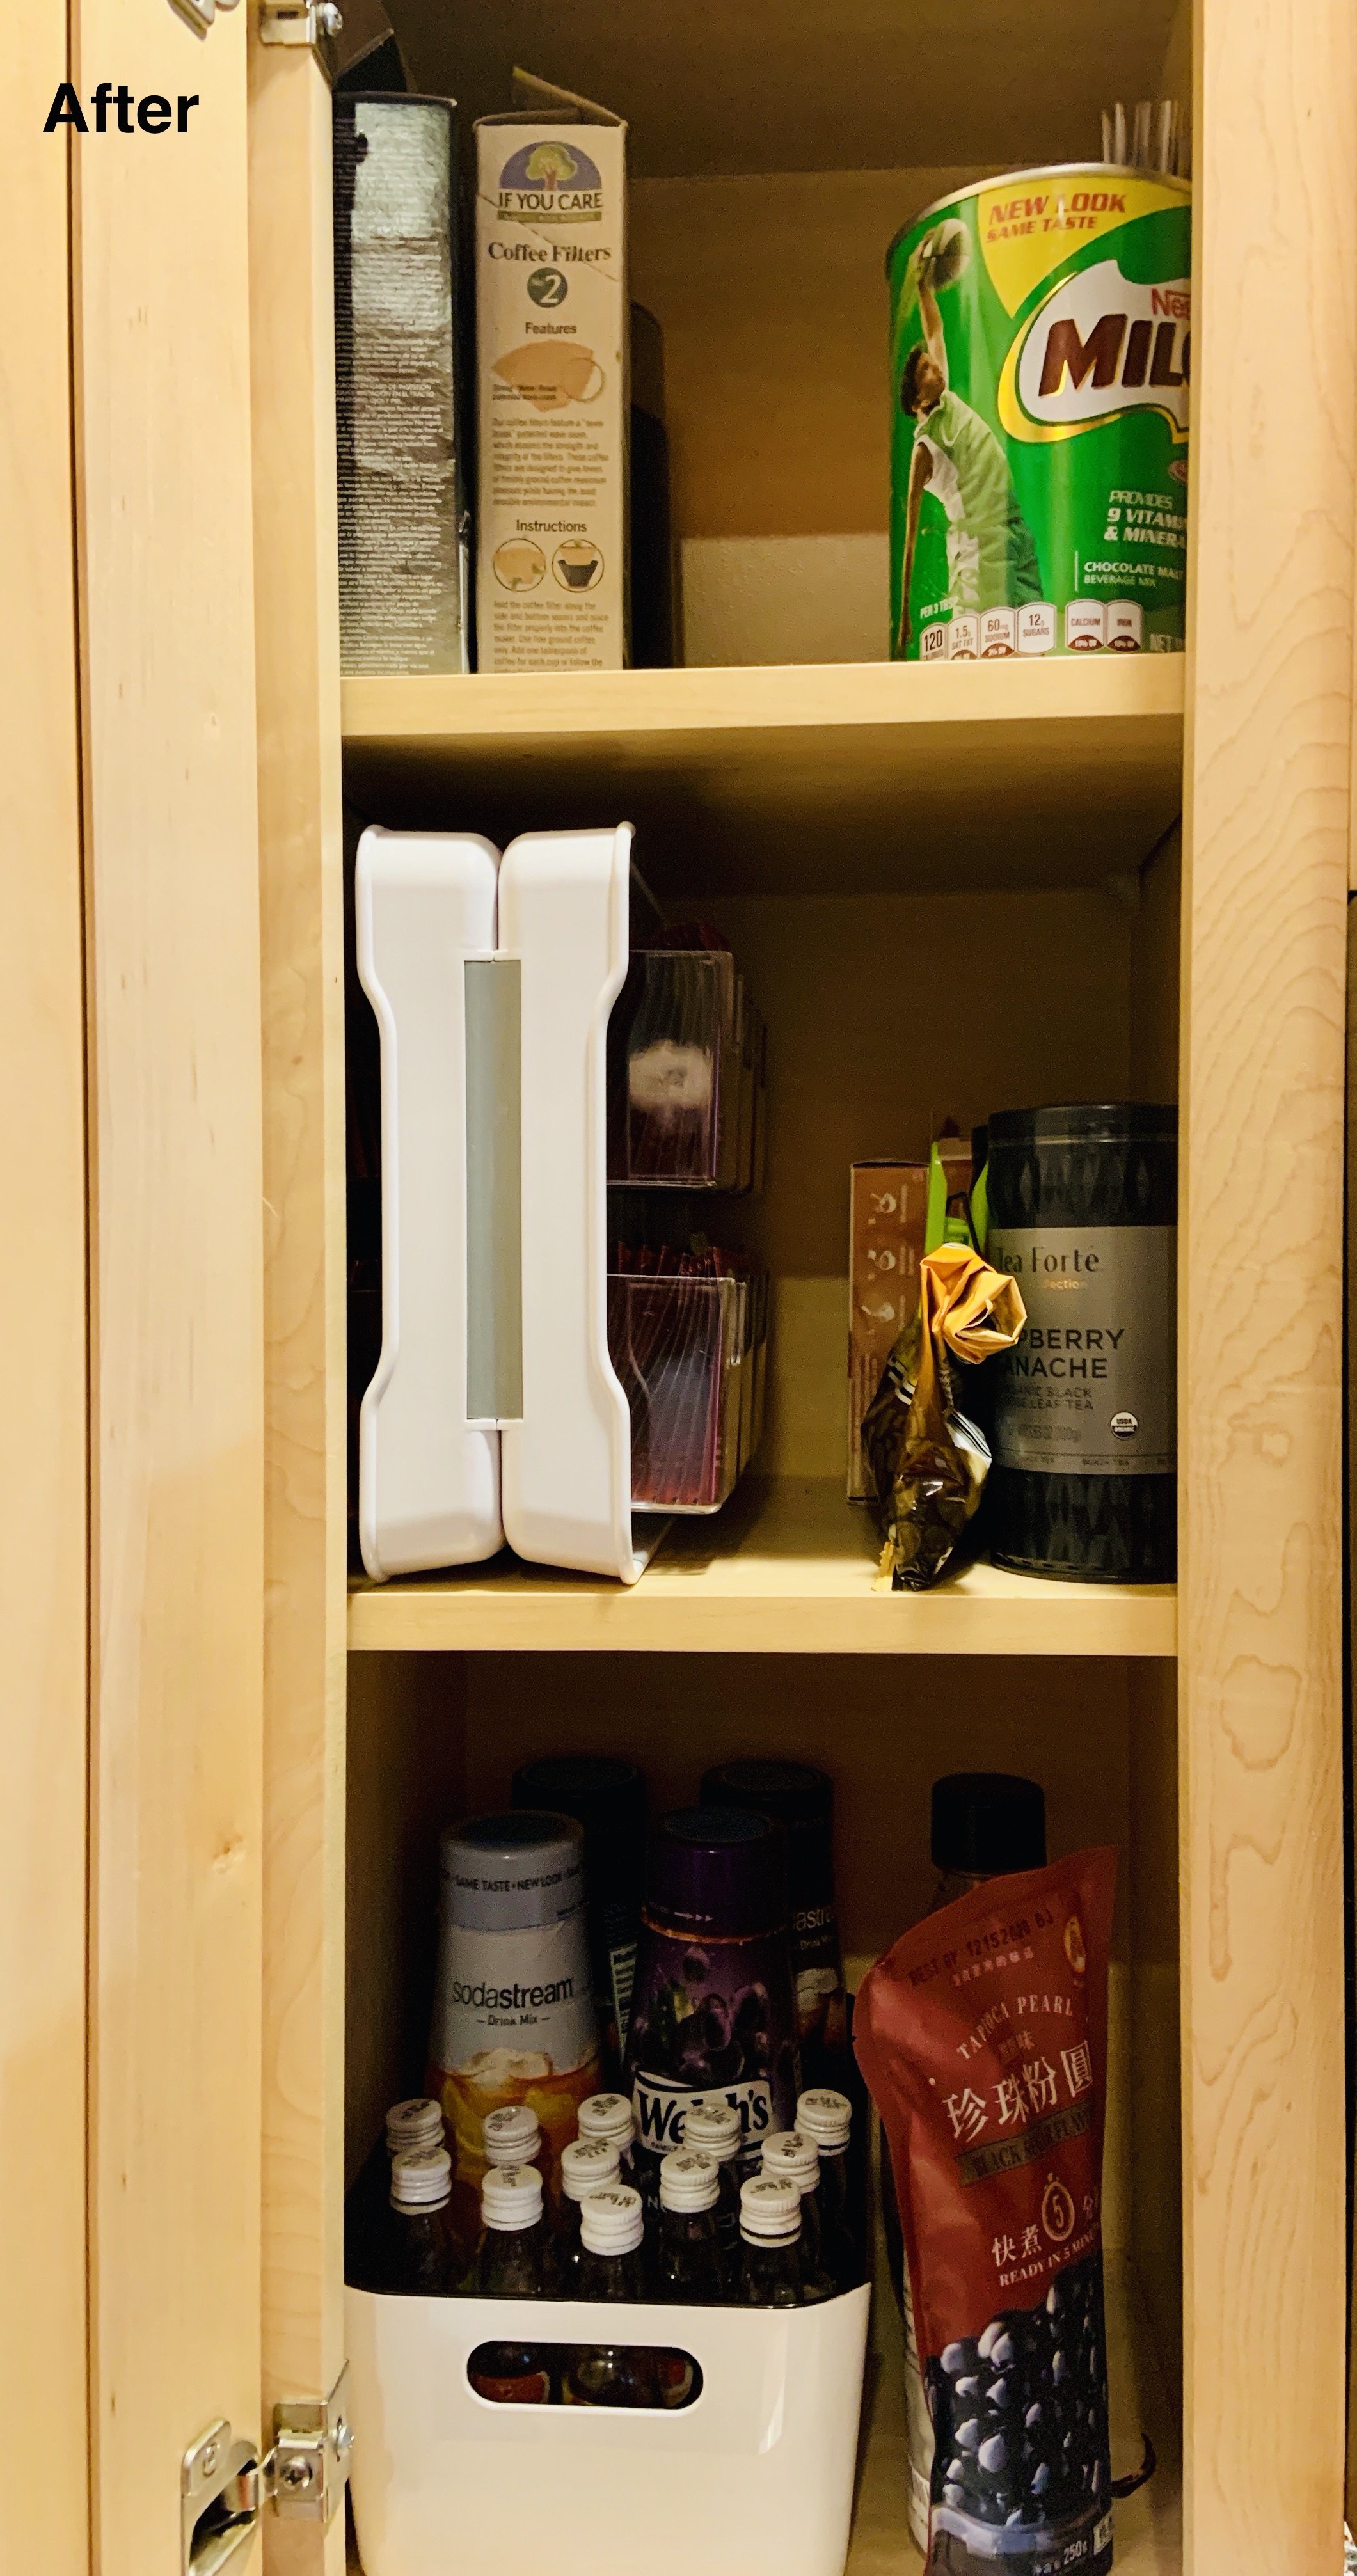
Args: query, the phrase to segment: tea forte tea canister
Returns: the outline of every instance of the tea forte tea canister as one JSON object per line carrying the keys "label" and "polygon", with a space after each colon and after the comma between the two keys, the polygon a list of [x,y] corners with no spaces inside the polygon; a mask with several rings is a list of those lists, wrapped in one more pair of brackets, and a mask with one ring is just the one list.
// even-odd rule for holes
{"label": "tea forte tea canister", "polygon": [[896,237],[886,258],[891,312],[891,655],[929,660],[1098,651],[1182,650],[1184,630],[1190,333],[1190,184],[1179,177],[1093,164],[1023,171],[937,201]]}
{"label": "tea forte tea canister", "polygon": [[1176,1392],[1175,1388],[1177,1113],[1174,1107],[1136,1104],[1076,1104],[994,1114],[988,1127],[988,1258],[1019,1282],[1028,1320],[1016,1347],[994,1359],[990,1544],[996,1560],[1035,1572],[1100,1581],[1171,1580],[1176,1570]]}

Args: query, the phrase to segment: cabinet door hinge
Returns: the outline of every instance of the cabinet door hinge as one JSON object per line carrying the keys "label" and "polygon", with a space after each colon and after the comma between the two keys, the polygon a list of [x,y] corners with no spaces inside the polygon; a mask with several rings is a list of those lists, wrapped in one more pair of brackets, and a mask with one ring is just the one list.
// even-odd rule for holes
{"label": "cabinet door hinge", "polygon": [[238,0],[171,0],[171,5],[196,34],[205,35],[213,24],[218,10],[229,12],[238,4]]}
{"label": "cabinet door hinge", "polygon": [[328,2400],[288,2400],[275,2408],[273,2446],[261,2461],[257,2445],[233,2437],[231,2425],[223,2418],[205,2431],[184,2455],[181,2471],[182,2576],[216,2576],[256,2528],[266,2503],[282,2516],[326,2524],[339,2506],[348,2477],[353,2438],[345,2409],[347,2364]]}
{"label": "cabinet door hinge", "polygon": [[343,21],[341,10],[334,0],[261,0],[259,19],[259,38],[265,45],[316,46],[323,39],[332,39],[342,31]]}

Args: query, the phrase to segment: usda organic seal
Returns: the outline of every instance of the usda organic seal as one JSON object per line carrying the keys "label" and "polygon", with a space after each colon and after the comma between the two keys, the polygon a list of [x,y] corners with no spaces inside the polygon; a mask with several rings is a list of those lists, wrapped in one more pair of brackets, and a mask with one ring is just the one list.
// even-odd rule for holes
{"label": "usda organic seal", "polygon": [[1190,311],[1190,187],[1186,181],[1141,171],[1083,165],[1023,172],[940,201],[899,234],[889,253],[892,407],[891,648],[894,658],[965,659],[1105,651],[1182,650],[1184,627]]}

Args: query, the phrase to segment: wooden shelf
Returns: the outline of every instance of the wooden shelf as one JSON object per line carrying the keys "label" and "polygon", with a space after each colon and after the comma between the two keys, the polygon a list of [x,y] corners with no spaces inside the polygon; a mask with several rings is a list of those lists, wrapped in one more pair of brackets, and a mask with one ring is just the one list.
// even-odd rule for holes
{"label": "wooden shelf", "polygon": [[349,1599],[348,1640],[351,1649],[975,1654],[1164,1657],[1176,1653],[1175,1588],[1092,1585],[1043,1580],[977,1563],[929,1593],[892,1595],[874,1590],[875,1547],[867,1510],[846,1504],[839,1482],[778,1479],[742,1487],[718,1517],[672,1522],[654,1561],[635,1586],[528,1566],[506,1555],[462,1575],[443,1574],[354,1587]]}
{"label": "wooden shelf", "polygon": [[348,795],[367,818],[394,826],[479,829],[502,842],[523,828],[631,819],[639,826],[638,862],[660,895],[908,891],[1092,884],[1137,867],[1179,813],[1185,661],[1181,655],[928,667],[883,662],[661,671],[351,678],[342,687]]}
{"label": "wooden shelf", "polygon": [[[1143,2434],[1153,2441],[1159,2466],[1146,2486],[1114,2507],[1116,2576],[1179,2576],[1182,2568],[1181,2481],[1172,2414],[1155,2360],[1139,2286],[1126,2256],[1110,2253],[1104,2262],[1114,2477],[1135,2472],[1141,2460]],[[874,2316],[865,2448],[845,2576],[919,2576],[922,2562],[907,2533],[905,2510],[907,2467],[903,2381],[894,2309],[888,2292],[878,2287]]]}

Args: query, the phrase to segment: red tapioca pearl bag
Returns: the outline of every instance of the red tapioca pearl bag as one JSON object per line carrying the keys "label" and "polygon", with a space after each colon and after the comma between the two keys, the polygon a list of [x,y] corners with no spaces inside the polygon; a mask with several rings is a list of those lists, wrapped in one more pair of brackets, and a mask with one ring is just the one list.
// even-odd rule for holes
{"label": "red tapioca pearl bag", "polygon": [[1102,2283],[1101,2195],[1107,2048],[1107,1978],[1117,1853],[1097,1848],[1029,1873],[991,1879],[907,1932],[861,1985],[853,2018],[856,2054],[887,2134],[905,2241],[917,2344],[934,2439],[929,2498],[929,2576],[1101,2576],[1112,2566],[1111,2493]]}

